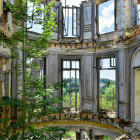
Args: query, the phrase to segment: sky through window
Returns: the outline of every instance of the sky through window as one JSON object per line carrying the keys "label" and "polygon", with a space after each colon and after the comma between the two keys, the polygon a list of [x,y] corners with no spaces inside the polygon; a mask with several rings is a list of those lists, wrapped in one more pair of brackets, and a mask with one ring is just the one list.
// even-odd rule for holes
{"label": "sky through window", "polygon": [[109,0],[111,1],[108,1],[99,5],[99,33],[101,34],[109,32],[114,31],[114,0]]}

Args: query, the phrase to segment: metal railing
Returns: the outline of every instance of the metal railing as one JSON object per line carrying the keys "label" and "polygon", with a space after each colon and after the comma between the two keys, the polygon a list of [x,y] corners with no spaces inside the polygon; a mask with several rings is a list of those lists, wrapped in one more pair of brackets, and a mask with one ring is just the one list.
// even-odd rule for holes
{"label": "metal railing", "polygon": [[111,111],[116,111],[116,97],[114,96],[115,97],[109,96],[100,95],[100,108],[103,109]]}

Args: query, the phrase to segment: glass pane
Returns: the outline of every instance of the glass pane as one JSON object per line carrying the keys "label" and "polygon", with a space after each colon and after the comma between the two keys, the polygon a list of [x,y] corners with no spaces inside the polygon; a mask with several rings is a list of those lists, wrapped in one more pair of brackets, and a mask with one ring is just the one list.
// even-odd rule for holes
{"label": "glass pane", "polygon": [[63,80],[66,79],[70,79],[70,71],[63,71]]}
{"label": "glass pane", "polygon": [[116,65],[115,58],[111,58],[111,67],[115,67]]}
{"label": "glass pane", "polygon": [[79,61],[76,61],[76,68],[79,68]]}
{"label": "glass pane", "polygon": [[67,68],[67,61],[63,61],[63,68]]}
{"label": "glass pane", "polygon": [[63,68],[70,68],[70,61],[63,61]]}
{"label": "glass pane", "polygon": [[71,70],[71,79],[75,79],[75,70]]}
{"label": "glass pane", "polygon": [[105,58],[100,60],[100,65],[102,69],[106,68],[110,68],[115,67],[115,58]]}
{"label": "glass pane", "polygon": [[102,59],[102,68],[109,68],[110,66],[110,59],[108,58],[104,59]]}
{"label": "glass pane", "polygon": [[70,68],[70,61],[67,61],[67,68]]}
{"label": "glass pane", "polygon": [[76,61],[72,61],[72,68],[76,68]]}
{"label": "glass pane", "polygon": [[76,78],[79,79],[79,70],[77,70],[76,73]]}
{"label": "glass pane", "polygon": [[64,30],[63,29],[64,32],[63,33],[65,37],[74,37],[72,34],[72,9],[70,8],[63,8],[63,12],[64,22],[64,26],[63,24]]}

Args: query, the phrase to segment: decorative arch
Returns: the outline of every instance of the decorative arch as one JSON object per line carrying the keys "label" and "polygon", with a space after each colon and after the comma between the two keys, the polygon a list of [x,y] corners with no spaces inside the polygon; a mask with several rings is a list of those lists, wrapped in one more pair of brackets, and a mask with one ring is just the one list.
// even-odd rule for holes
{"label": "decorative arch", "polygon": [[140,47],[137,47],[137,48],[134,52],[131,59],[131,119],[132,121],[140,123],[140,108],[139,110],[140,102]]}

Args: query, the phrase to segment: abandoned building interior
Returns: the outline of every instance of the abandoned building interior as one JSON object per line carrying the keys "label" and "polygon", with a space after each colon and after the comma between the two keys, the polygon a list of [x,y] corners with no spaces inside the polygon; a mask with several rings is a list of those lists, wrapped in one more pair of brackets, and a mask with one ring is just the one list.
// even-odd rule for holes
{"label": "abandoned building interior", "polygon": [[[68,0],[56,0],[52,10],[56,12],[56,16],[57,30],[55,31],[51,41],[51,46],[47,48],[47,52],[42,59],[37,59],[33,60],[41,64],[40,69],[34,72],[30,70],[34,76],[47,75],[46,83],[55,83],[65,81],[69,81],[67,86],[62,86],[59,90],[55,92],[55,96],[63,97],[64,99],[60,106],[63,108],[62,121],[62,126],[68,126],[71,130],[76,132],[76,138],[81,140],[92,139],[103,139],[105,135],[115,139],[125,134],[131,139],[140,139],[140,1],[138,0]],[[9,57],[10,51],[7,49],[0,46],[0,100],[4,95],[13,98],[21,98],[16,95],[18,88],[18,77],[16,68],[14,67],[18,61],[16,60],[11,61]],[[0,29],[5,31],[6,35],[11,34],[14,30],[12,24],[12,14],[3,10],[4,0],[0,0]],[[33,28],[29,30],[28,35],[31,41],[38,39],[42,31],[40,26],[33,24]],[[86,122],[77,123],[76,119],[82,119]],[[73,119],[70,114],[76,114],[75,118]],[[53,123],[49,125],[57,125],[57,122]],[[109,90],[111,90],[111,94],[108,94]],[[15,113],[11,111],[11,116]],[[105,116],[110,119],[105,119]],[[67,122],[63,123],[64,119]]]}

